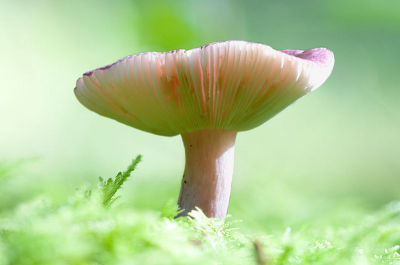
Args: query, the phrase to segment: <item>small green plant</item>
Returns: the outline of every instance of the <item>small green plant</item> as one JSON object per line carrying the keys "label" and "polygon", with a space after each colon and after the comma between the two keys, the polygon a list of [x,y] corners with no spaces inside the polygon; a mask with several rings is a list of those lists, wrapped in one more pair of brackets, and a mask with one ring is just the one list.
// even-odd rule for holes
{"label": "small green plant", "polygon": [[119,172],[115,178],[115,180],[114,181],[111,177],[106,181],[104,181],[102,177],[99,177],[100,187],[101,187],[102,199],[102,203],[105,207],[109,207],[120,197],[114,197],[116,193],[122,186],[126,180],[130,177],[131,173],[135,170],[137,165],[141,162],[141,155],[139,155],[134,159],[133,159],[131,164],[130,164],[125,172]]}

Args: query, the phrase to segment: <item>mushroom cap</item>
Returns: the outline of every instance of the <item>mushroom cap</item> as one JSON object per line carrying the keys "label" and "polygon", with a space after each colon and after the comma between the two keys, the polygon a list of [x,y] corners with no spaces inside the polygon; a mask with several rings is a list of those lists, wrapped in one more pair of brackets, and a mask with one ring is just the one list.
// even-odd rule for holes
{"label": "mushroom cap", "polygon": [[74,91],[77,98],[85,107],[97,113],[138,129],[158,135],[171,136],[209,128],[243,131],[252,129],[262,124],[293,103],[322,85],[331,73],[334,63],[333,53],[324,47],[307,50],[285,50],[277,51],[266,45],[241,41],[227,41],[225,42],[213,43],[191,50],[178,50],[160,53],[156,52],[142,53],[126,57],[112,64],[85,73],[78,79]]}

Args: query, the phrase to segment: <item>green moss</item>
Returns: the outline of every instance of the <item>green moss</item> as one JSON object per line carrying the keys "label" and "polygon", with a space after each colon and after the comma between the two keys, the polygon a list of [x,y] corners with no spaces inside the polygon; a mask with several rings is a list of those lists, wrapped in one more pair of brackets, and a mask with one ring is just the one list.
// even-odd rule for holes
{"label": "green moss", "polygon": [[[334,221],[314,226],[304,223],[303,227],[295,231],[290,228],[267,236],[247,235],[240,232],[235,226],[236,221],[208,219],[200,210],[193,211],[188,218],[174,219],[178,212],[178,206],[173,202],[167,202],[160,211],[143,211],[121,204],[111,205],[115,194],[136,166],[141,158],[136,158],[125,173],[119,173],[114,180],[110,179],[90,191],[86,189],[79,190],[62,204],[53,203],[52,198],[41,196],[22,202],[15,203],[15,207],[0,210],[0,264],[53,264],[283,264],[400,264],[399,246],[400,242],[400,203],[393,202],[383,209],[369,215],[349,214],[348,219],[341,217],[340,222]],[[0,192],[8,187],[4,179]]]}

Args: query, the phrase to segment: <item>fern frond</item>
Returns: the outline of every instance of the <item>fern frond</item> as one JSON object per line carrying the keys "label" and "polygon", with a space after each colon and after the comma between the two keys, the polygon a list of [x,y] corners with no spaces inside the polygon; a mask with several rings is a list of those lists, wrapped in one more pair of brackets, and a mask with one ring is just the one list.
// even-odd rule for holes
{"label": "fern frond", "polygon": [[100,186],[102,193],[102,205],[108,208],[120,197],[114,197],[114,196],[118,190],[122,187],[123,183],[129,178],[131,174],[135,169],[138,163],[141,162],[141,155],[138,155],[132,162],[128,167],[126,171],[122,173],[123,172],[118,173],[114,180],[110,178],[104,182],[103,178],[99,177]]}

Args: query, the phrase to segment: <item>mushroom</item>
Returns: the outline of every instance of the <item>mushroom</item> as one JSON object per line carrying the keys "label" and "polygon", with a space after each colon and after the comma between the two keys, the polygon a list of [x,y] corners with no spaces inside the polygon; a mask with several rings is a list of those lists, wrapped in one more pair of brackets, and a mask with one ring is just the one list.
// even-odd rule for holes
{"label": "mushroom", "polygon": [[184,144],[186,160],[178,203],[182,211],[179,216],[185,216],[197,206],[209,217],[225,218],[229,201],[234,163],[234,149],[237,132],[250,130],[259,126],[296,101],[322,85],[331,73],[334,63],[333,53],[324,47],[307,50],[285,50],[277,51],[266,45],[241,41],[225,41],[211,44],[187,51],[182,49],[163,53],[153,52],[138,54],[126,57],[112,64],[85,73],[78,79],[74,91],[77,98],[85,107],[99,114],[140,130],[163,136],[175,136],[180,134]]}

